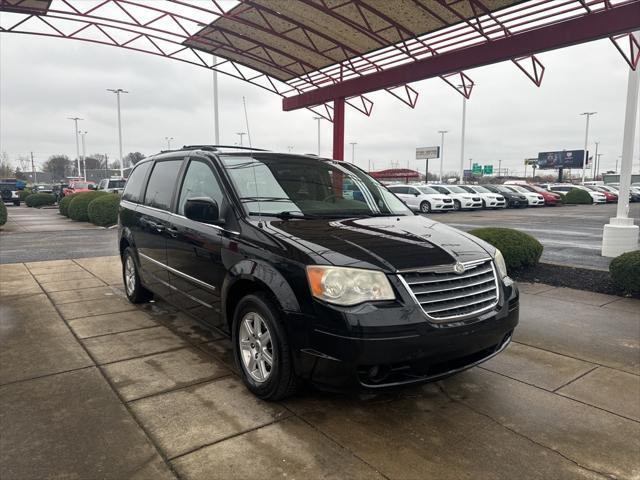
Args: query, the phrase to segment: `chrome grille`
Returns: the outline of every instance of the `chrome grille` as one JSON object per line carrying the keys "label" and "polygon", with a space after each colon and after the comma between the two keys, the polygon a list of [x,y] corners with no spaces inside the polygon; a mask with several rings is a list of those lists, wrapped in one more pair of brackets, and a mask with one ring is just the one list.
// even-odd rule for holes
{"label": "chrome grille", "polygon": [[465,271],[461,274],[454,273],[453,266],[437,267],[430,271],[418,271],[401,273],[401,277],[415,299],[429,317],[437,321],[445,321],[469,316],[483,312],[495,306],[498,301],[498,285],[494,267],[491,258],[476,262],[464,263]]}

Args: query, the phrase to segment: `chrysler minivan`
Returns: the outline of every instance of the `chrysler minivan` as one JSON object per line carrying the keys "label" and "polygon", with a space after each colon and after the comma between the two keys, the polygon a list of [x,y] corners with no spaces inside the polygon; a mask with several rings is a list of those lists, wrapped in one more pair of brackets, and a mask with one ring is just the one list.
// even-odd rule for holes
{"label": "chrysler minivan", "polygon": [[414,213],[390,191],[353,164],[315,157],[232,147],[195,146],[156,155],[138,163],[129,176],[119,208],[119,242],[126,296],[135,304],[158,296],[231,337],[235,359],[245,385],[258,397],[275,401],[292,394],[304,382],[330,389],[379,388],[437,380],[483,362],[507,348],[518,321],[518,289],[508,275],[501,253],[482,240]]}

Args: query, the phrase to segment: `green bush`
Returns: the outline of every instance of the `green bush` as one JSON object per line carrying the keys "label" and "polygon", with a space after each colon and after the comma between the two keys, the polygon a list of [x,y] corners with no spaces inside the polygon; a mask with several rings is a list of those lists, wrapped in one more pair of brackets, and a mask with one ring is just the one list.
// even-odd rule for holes
{"label": "green bush", "polygon": [[4,225],[6,223],[7,219],[7,209],[3,201],[0,201],[0,226]]}
{"label": "green bush", "polygon": [[619,287],[627,293],[632,294],[636,294],[640,293],[640,250],[628,252],[621,255],[612,260],[609,269],[613,282]]}
{"label": "green bush", "polygon": [[60,201],[59,204],[59,212],[63,215],[68,217],[69,215],[68,211],[69,205],[75,194],[65,195]]}
{"label": "green bush", "polygon": [[35,193],[26,197],[25,202],[29,207],[34,207],[38,208],[43,206],[55,204],[56,198],[54,195],[45,193]]}
{"label": "green bush", "polygon": [[88,206],[88,217],[90,222],[99,226],[109,226],[117,223],[118,213],[118,208],[120,201],[120,196],[117,194],[108,194],[110,195],[101,196],[91,201]]}
{"label": "green bush", "polygon": [[587,191],[581,189],[573,188],[563,197],[563,203],[568,204],[592,204],[593,200],[591,196]]}
{"label": "green bush", "polygon": [[502,228],[489,228],[472,229],[469,233],[476,236],[489,243],[500,250],[503,254],[508,271],[510,272],[514,269],[525,267],[535,266],[538,262],[543,251],[543,246],[533,237],[527,234],[514,229]]}
{"label": "green bush", "polygon": [[89,221],[88,212],[88,205],[96,198],[107,194],[106,192],[96,191],[91,191],[89,192],[84,192],[75,194],[68,207],[68,216],[72,219],[78,221]]}
{"label": "green bush", "polygon": [[20,201],[26,201],[26,198],[34,192],[30,189],[25,189],[20,191],[19,190],[19,195]]}

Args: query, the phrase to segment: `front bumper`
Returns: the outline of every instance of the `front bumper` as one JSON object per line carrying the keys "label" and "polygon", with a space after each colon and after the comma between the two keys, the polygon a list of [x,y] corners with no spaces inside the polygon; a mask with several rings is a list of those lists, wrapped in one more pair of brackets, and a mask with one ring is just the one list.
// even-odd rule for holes
{"label": "front bumper", "polygon": [[466,209],[473,209],[482,208],[482,201],[481,201],[462,200],[461,203],[461,208]]}
{"label": "front bumper", "polygon": [[435,201],[432,205],[432,210],[436,211],[447,210],[453,210],[454,205],[452,204],[454,203],[435,203]]}
{"label": "front bumper", "polygon": [[[319,313],[323,310],[326,316],[312,328],[314,320],[310,317],[290,319],[295,323],[305,322],[309,328],[303,338],[298,338],[294,343],[302,348],[297,349],[296,372],[302,377],[322,388],[337,389],[380,388],[433,381],[474,366],[494,356],[506,348],[518,322],[518,291],[515,285],[503,287],[500,302],[495,309],[464,321],[448,324],[437,324],[429,322],[418,304],[413,304],[377,307],[368,305],[342,312],[318,303]],[[351,326],[345,330],[332,329],[331,324],[344,323]]]}

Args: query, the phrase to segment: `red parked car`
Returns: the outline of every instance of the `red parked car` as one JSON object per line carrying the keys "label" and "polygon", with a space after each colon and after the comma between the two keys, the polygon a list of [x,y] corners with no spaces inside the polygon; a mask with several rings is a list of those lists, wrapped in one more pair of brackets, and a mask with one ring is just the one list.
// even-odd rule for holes
{"label": "red parked car", "polygon": [[612,192],[608,189],[601,186],[593,186],[592,189],[599,192],[604,194],[605,195],[606,203],[617,203],[618,201],[618,195]]}
{"label": "red parked car", "polygon": [[540,187],[535,185],[523,184],[518,185],[532,192],[537,193],[543,196],[545,202],[545,206],[554,206],[560,202],[561,197],[559,194],[551,192]]}
{"label": "red parked car", "polygon": [[63,189],[63,196],[83,192],[91,191],[96,190],[96,186],[94,182],[78,181],[71,181],[68,187]]}

